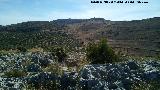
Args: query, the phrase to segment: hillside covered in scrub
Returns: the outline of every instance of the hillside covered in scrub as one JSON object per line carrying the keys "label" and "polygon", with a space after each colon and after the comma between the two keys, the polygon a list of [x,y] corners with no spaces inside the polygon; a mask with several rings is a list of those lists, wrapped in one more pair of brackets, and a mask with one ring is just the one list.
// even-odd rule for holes
{"label": "hillside covered in scrub", "polygon": [[114,21],[106,20],[102,18],[80,19],[61,19],[50,21],[32,21],[9,25],[4,26],[0,26],[0,89],[8,90],[158,90],[160,87],[160,20],[159,16],[154,18],[140,20],[126,21]]}
{"label": "hillside covered in scrub", "polygon": [[61,19],[50,21],[32,21],[15,24],[3,26],[0,26],[0,41],[2,42],[0,45],[0,49],[3,50],[15,49],[22,46],[28,49],[34,48],[37,47],[43,48],[50,47],[56,45],[62,45],[70,49],[72,48],[85,46],[88,42],[95,42],[99,40],[101,38],[107,38],[109,42],[109,43],[117,53],[126,54],[124,55],[146,56],[155,56],[159,54],[160,54],[160,36],[159,38],[160,32],[160,20],[159,16],[154,18],[145,19],[141,20],[125,21],[114,21],[106,20],[102,18],[80,19]]}

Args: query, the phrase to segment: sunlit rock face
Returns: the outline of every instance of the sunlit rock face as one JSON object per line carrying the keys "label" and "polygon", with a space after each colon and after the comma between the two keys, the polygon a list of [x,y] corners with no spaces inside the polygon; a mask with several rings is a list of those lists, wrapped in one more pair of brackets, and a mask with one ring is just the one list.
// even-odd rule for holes
{"label": "sunlit rock face", "polygon": [[[65,90],[78,90],[76,89],[90,90],[132,90],[132,85],[136,84],[140,82],[160,81],[160,62],[152,59],[143,61],[137,61],[131,60],[124,62],[115,63],[109,64],[96,64],[86,65],[78,72],[73,72],[65,70],[64,71],[61,75],[57,75],[59,74],[52,72],[42,70],[48,66],[44,66],[49,63],[49,64],[54,63],[54,59],[51,57],[49,53],[30,53],[22,54],[18,53],[20,54],[11,54],[0,56],[0,87],[2,90],[5,89],[22,90],[26,88],[30,85],[33,87],[48,88],[48,90],[58,90],[56,89]],[[5,76],[5,73],[14,69],[23,71],[28,74],[24,75],[26,76],[16,77],[9,77]],[[61,66],[65,69],[66,67]]]}
{"label": "sunlit rock face", "polygon": [[81,70],[80,75],[80,86],[84,89],[86,88],[90,90],[90,89],[97,90],[113,89],[120,90],[122,89],[126,90],[130,90],[132,85],[139,82],[143,81],[156,80],[160,80],[160,72],[158,69],[158,68],[160,64],[159,62],[154,62],[150,61],[146,62],[140,62],[130,61],[128,62],[116,64],[97,65],[87,65]]}

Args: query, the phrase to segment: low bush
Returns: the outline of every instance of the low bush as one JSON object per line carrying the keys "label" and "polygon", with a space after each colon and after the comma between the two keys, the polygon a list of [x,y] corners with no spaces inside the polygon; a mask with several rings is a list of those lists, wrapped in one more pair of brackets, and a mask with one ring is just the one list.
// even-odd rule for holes
{"label": "low bush", "polygon": [[117,56],[114,51],[113,51],[111,47],[109,47],[108,43],[107,45],[107,40],[106,39],[102,39],[99,43],[90,43],[87,47],[86,52],[87,58],[90,62],[91,61],[92,64],[98,64],[111,63],[116,61],[117,60]]}
{"label": "low bush", "polygon": [[53,56],[57,58],[58,62],[64,62],[67,56],[67,55],[64,48],[60,47],[53,47],[48,50],[51,52]]}
{"label": "low bush", "polygon": [[26,72],[22,70],[18,70],[14,69],[15,70],[10,70],[12,71],[5,72],[5,76],[6,76],[10,78],[10,77],[14,77],[17,78],[26,76],[28,74]]}
{"label": "low bush", "polygon": [[27,49],[24,47],[17,47],[17,49],[21,52],[27,52]]}
{"label": "low bush", "polygon": [[61,76],[63,73],[62,69],[60,64],[56,62],[57,63],[51,64],[45,68],[44,67],[43,72],[50,72],[56,75]]}

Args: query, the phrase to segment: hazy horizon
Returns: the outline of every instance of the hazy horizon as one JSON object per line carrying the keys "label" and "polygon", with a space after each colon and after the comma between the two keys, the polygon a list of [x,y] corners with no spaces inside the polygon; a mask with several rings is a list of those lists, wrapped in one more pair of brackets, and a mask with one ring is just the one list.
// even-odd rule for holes
{"label": "hazy horizon", "polygon": [[[103,18],[107,20],[116,21],[124,21],[139,20],[156,17],[160,17],[160,11],[159,13],[160,7],[160,0],[144,0],[149,2],[148,4],[142,3],[144,4],[136,4],[138,3],[130,4],[90,4],[91,0],[65,0],[58,0],[60,1],[52,0],[5,0],[0,0],[0,6],[1,4],[0,11],[1,11],[0,18],[0,25],[8,25],[13,24],[30,21],[50,21],[58,19],[69,19],[67,18],[76,19],[87,19],[96,17],[97,18]],[[132,0],[126,0],[129,1],[134,1]]]}
{"label": "hazy horizon", "polygon": [[[49,21],[49,22],[60,19],[85,19],[98,18],[102,18],[100,17],[92,17],[90,18],[60,18]],[[4,26],[15,24],[26,22],[32,22],[33,21],[34,23],[34,20],[29,20],[31,21],[25,21],[14,23],[9,24],[5,25],[1,25]],[[109,20],[111,21],[135,21],[133,20]],[[148,19],[153,18],[157,18],[155,17],[151,17],[149,18],[137,19],[138,20]],[[38,20],[43,22],[44,21],[48,21],[46,20]],[[106,20],[108,20],[108,19],[103,18]]]}

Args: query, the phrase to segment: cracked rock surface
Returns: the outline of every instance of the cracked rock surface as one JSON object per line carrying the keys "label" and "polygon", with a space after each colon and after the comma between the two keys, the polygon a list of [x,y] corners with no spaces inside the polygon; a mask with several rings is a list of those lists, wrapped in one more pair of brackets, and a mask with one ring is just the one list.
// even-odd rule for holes
{"label": "cracked rock surface", "polygon": [[[64,90],[76,90],[80,89],[87,90],[131,90],[131,86],[140,82],[158,81],[159,83],[160,79],[160,61],[152,60],[146,60],[141,62],[137,61],[131,60],[124,62],[115,63],[111,64],[96,64],[86,65],[78,72],[74,72],[64,71],[62,75],[58,75],[55,73],[48,72],[44,72],[42,68],[47,66],[47,64],[55,63],[54,62],[54,58],[49,55],[51,54],[47,53],[28,53],[24,54],[21,53],[17,54],[11,54],[0,56],[0,89],[22,90],[26,88],[28,84],[29,84],[35,87],[45,86],[49,90],[57,89]],[[12,69],[21,70],[25,70],[26,74],[25,76],[17,77],[6,77],[4,72],[14,70]]]}

